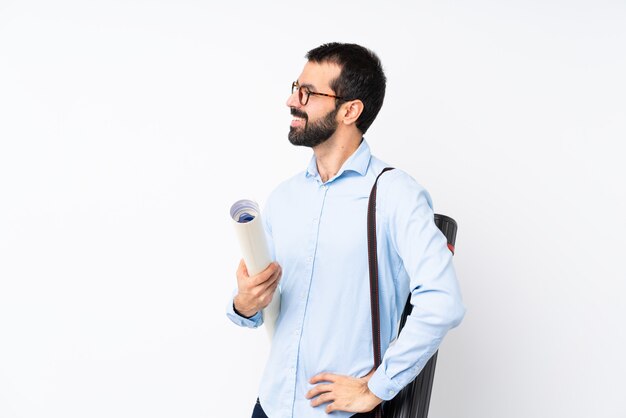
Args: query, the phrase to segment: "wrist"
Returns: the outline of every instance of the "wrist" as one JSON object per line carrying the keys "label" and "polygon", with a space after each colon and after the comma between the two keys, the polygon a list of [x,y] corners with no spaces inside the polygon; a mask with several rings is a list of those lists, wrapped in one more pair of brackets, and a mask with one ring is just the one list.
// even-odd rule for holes
{"label": "wrist", "polygon": [[247,308],[240,303],[238,296],[236,296],[233,301],[233,308],[236,314],[245,318],[248,319],[252,318],[258,311],[259,310]]}
{"label": "wrist", "polygon": [[376,402],[376,406],[384,401],[376,395],[368,388],[368,390],[370,397]]}

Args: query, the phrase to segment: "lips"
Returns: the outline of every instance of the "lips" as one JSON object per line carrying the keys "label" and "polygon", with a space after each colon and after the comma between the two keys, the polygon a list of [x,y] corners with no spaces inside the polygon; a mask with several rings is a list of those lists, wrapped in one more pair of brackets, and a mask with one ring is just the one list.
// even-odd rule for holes
{"label": "lips", "polygon": [[304,126],[306,122],[306,119],[297,117],[294,117],[291,122],[291,125],[289,126],[293,127]]}
{"label": "lips", "polygon": [[308,117],[306,113],[299,110],[295,108],[291,108],[291,114],[293,117],[290,127],[301,127],[305,126],[308,119]]}

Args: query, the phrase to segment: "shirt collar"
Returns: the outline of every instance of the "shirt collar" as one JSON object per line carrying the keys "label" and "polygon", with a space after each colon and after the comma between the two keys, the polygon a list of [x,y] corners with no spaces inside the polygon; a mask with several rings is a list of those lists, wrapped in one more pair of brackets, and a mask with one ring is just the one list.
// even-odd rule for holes
{"label": "shirt collar", "polygon": [[[371,157],[371,151],[365,139],[363,139],[357,150],[346,160],[337,174],[330,181],[340,176],[347,171],[353,171],[358,173],[363,177],[366,173]],[[319,171],[318,173],[316,158],[314,153],[309,163],[306,173],[306,177],[319,177]]]}

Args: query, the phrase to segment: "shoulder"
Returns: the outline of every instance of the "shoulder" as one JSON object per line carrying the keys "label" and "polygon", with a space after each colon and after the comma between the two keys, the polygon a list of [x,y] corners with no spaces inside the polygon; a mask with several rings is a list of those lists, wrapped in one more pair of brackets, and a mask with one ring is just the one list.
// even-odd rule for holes
{"label": "shoulder", "polygon": [[[394,168],[394,169],[386,172],[380,177],[378,182],[379,196],[382,194],[388,194],[392,196],[400,194],[409,193],[414,195],[421,194],[428,195],[428,191],[407,172],[400,168]],[[372,165],[371,170],[376,177],[382,172],[384,168],[393,166],[382,161],[375,157],[372,157],[371,162]]]}
{"label": "shoulder", "polygon": [[[431,197],[427,189],[418,182],[407,172],[398,168],[396,168],[381,175],[378,182],[377,201],[377,207],[384,213],[393,212],[399,210],[409,210],[420,206],[424,206],[432,209],[433,206]],[[373,171],[378,175],[384,168],[389,166],[377,160],[374,164]]]}

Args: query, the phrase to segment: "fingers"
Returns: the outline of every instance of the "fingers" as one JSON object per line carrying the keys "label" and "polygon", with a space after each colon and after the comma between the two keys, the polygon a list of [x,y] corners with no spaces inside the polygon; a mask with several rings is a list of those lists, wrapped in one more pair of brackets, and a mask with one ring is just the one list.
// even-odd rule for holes
{"label": "fingers", "polygon": [[330,373],[321,373],[311,378],[309,382],[312,384],[315,384],[321,382],[335,382],[340,376]]}
{"label": "fingers", "polygon": [[310,403],[311,407],[316,407],[326,403],[332,402],[335,400],[335,396],[333,392],[328,392],[318,396],[317,398],[313,399]]}
{"label": "fingers", "polygon": [[[326,403],[335,401],[336,397],[335,393],[333,391],[333,383],[328,384],[320,384],[311,389],[305,396],[308,400],[314,398],[310,403],[312,407],[316,407]],[[334,382],[338,376],[330,373],[320,373],[309,380],[312,385],[320,382]],[[332,409],[332,403],[326,407],[326,412],[329,413]]]}
{"label": "fingers", "polygon": [[265,270],[258,274],[250,276],[246,266],[244,260],[241,260],[236,273],[238,282],[240,288],[251,289],[261,285],[265,285],[259,291],[265,291],[274,281],[279,279],[282,275],[282,269],[279,264],[275,262],[271,263]]}
{"label": "fingers", "polygon": [[237,271],[237,277],[242,277],[246,278],[249,277],[249,273],[248,272],[247,267],[244,260],[242,259],[241,258]]}
{"label": "fingers", "polygon": [[[382,401],[368,390],[366,379],[328,373],[321,373],[310,379],[310,383],[326,382],[317,385],[307,392],[306,399],[312,399],[310,403],[312,407],[317,407],[326,403],[325,412],[330,413],[334,411],[343,411],[356,413],[363,412],[369,412]],[[370,371],[367,376],[371,375]]]}
{"label": "fingers", "polygon": [[[251,283],[251,285],[257,288],[259,294],[265,294],[269,292],[273,293],[279,283],[280,279],[282,275],[282,270],[277,264],[278,268],[274,270],[273,274],[270,275],[267,279],[260,283],[256,284]],[[263,274],[268,270],[266,269],[262,274]]]}
{"label": "fingers", "polygon": [[265,270],[258,274],[250,276],[243,258],[239,264],[237,271],[238,292],[235,298],[235,309],[246,316],[250,316],[245,313],[253,313],[265,308],[269,305],[277,288],[282,275],[282,269],[279,264],[275,262],[271,263]]}
{"label": "fingers", "polygon": [[330,384],[320,384],[309,390],[305,396],[307,399],[311,399],[323,393],[332,391],[332,385]]}
{"label": "fingers", "polygon": [[259,296],[259,300],[260,308],[263,309],[269,305],[277,288],[279,283],[277,279]]}
{"label": "fingers", "polygon": [[272,262],[266,269],[257,275],[249,276],[249,286],[258,286],[264,284],[269,281],[268,286],[271,284],[271,281],[276,280],[282,273],[282,269],[278,263]]}

